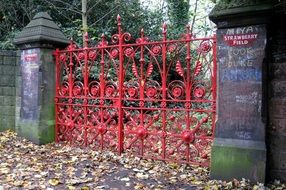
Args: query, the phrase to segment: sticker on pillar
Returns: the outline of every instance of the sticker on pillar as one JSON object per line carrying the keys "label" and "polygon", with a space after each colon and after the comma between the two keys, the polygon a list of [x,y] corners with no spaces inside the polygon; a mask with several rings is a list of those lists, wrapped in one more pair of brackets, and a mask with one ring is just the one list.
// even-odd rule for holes
{"label": "sticker on pillar", "polygon": [[24,54],[24,58],[23,56],[24,60],[24,63],[35,62],[37,62],[38,54],[36,53],[32,53],[28,54]]}
{"label": "sticker on pillar", "polygon": [[247,26],[249,27],[244,27],[233,29],[228,29],[226,35],[223,35],[223,40],[230,46],[244,46],[252,44],[258,37],[257,28],[254,26]]}
{"label": "sticker on pillar", "polygon": [[21,53],[21,61],[22,81],[22,85],[21,104],[20,117],[21,119],[34,120],[38,119],[39,113],[38,97],[39,89],[39,57],[40,49],[31,49],[27,50],[23,50]]}
{"label": "sticker on pillar", "polygon": [[228,45],[233,46],[250,45],[253,41],[257,39],[258,34],[237,34],[233,35],[225,35],[223,36],[224,40],[224,41],[228,43]]}

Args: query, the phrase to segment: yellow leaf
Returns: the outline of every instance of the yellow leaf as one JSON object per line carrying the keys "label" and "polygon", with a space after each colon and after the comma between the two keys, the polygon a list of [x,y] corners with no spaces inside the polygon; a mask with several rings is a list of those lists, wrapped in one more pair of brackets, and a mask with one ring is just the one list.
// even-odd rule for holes
{"label": "yellow leaf", "polygon": [[49,182],[50,185],[55,186],[59,184],[59,180],[57,179],[50,179]]}
{"label": "yellow leaf", "polygon": [[85,186],[84,186],[80,189],[83,190],[89,190],[89,187]]}
{"label": "yellow leaf", "polygon": [[253,186],[253,190],[258,190],[259,188],[259,186],[255,185]]}
{"label": "yellow leaf", "polygon": [[170,162],[169,167],[173,169],[176,169],[180,166],[176,163],[171,163]]}
{"label": "yellow leaf", "polygon": [[144,184],[140,183],[137,183],[134,187],[135,190],[143,189],[144,188]]}
{"label": "yellow leaf", "polygon": [[16,186],[22,186],[24,182],[20,180],[21,181],[17,181],[13,182],[13,185]]}
{"label": "yellow leaf", "polygon": [[67,187],[68,190],[75,190],[77,188],[73,187],[75,186],[69,185]]}

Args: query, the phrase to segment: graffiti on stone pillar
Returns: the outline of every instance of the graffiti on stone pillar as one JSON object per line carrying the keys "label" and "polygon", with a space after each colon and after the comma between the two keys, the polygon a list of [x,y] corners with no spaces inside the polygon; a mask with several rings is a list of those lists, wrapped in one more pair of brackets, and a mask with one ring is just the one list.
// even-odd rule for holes
{"label": "graffiti on stone pillar", "polygon": [[39,115],[38,96],[39,73],[39,49],[31,49],[27,50],[23,50],[21,54],[21,63],[22,85],[21,106],[20,117],[22,119],[33,120],[37,119]]}
{"label": "graffiti on stone pillar", "polygon": [[219,75],[218,79],[219,105],[218,109],[219,119],[218,125],[223,126],[217,128],[222,131],[218,133],[224,133],[226,137],[233,137],[233,138],[250,140],[255,138],[259,133],[263,133],[259,126],[263,125],[261,120],[262,94],[262,82],[263,78],[262,65],[264,57],[264,53],[266,44],[266,31],[264,25],[257,25],[253,26],[223,29],[218,30],[218,69]]}

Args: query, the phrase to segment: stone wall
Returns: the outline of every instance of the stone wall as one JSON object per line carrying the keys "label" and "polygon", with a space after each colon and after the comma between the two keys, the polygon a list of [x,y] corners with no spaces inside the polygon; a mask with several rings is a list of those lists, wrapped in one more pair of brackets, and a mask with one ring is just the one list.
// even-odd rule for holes
{"label": "stone wall", "polygon": [[9,129],[15,130],[15,118],[16,96],[16,92],[17,92],[16,88],[17,78],[18,77],[15,77],[20,75],[19,66],[19,60],[20,56],[18,52],[14,51],[2,50],[0,52],[0,131],[3,131]]}
{"label": "stone wall", "polygon": [[[286,180],[286,27],[282,24],[272,25],[269,28],[269,54],[271,58],[269,61],[269,120],[267,139],[268,149],[268,179],[271,180],[277,179],[281,180],[285,182]],[[281,16],[277,17],[281,19]]]}

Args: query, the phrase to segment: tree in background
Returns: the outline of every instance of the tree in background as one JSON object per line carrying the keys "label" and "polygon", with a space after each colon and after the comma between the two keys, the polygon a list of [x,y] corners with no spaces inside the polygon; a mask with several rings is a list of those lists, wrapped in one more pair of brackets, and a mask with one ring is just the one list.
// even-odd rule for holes
{"label": "tree in background", "polygon": [[[94,42],[99,41],[102,33],[108,37],[117,32],[116,19],[117,15],[121,14],[123,29],[131,33],[135,40],[139,35],[140,28],[144,28],[146,35],[155,40],[161,37],[161,26],[164,21],[170,25],[168,30],[169,38],[177,38],[179,34],[184,33],[185,27],[189,22],[193,27],[193,32],[204,31],[206,36],[212,27],[207,17],[209,9],[214,5],[210,0],[159,0],[155,1],[149,0],[84,0],[13,0],[0,0],[0,49],[11,49],[15,48],[12,42],[14,36],[26,26],[37,12],[42,11],[47,11],[61,28],[67,37],[81,44],[83,31],[88,31],[90,37]],[[159,6],[154,6],[156,2]],[[87,5],[86,7],[81,4]]]}
{"label": "tree in background", "polygon": [[12,0],[8,1],[4,0],[0,0],[0,49],[13,49],[15,48],[12,42],[14,37],[23,27],[27,25],[36,13],[40,11],[47,11],[52,17],[56,23],[60,26],[67,37],[74,40],[78,43],[82,43],[82,38],[83,29],[88,31],[90,38],[95,41],[99,40],[102,33],[108,37],[117,32],[116,19],[117,15],[120,14],[122,18],[123,28],[132,34],[135,38],[139,36],[139,32],[141,28],[146,28],[146,35],[154,37],[159,35],[162,21],[162,14],[159,13],[159,10],[150,10],[142,6],[141,5],[139,0],[86,0],[86,22],[88,27],[83,28],[82,21],[82,2],[78,0]]}
{"label": "tree in background", "polygon": [[185,28],[185,27],[189,22],[189,0],[167,0],[168,16],[170,23],[170,27],[173,35],[174,34],[179,34],[184,32]]}
{"label": "tree in background", "polygon": [[208,15],[211,10],[215,5],[212,0],[191,0],[193,1],[187,0],[166,0],[167,2],[168,21],[170,22],[171,33],[171,37],[176,37],[180,34],[185,32],[185,28],[188,23],[191,27],[191,32],[196,35],[205,36],[212,35],[214,31],[214,24],[208,19]]}

